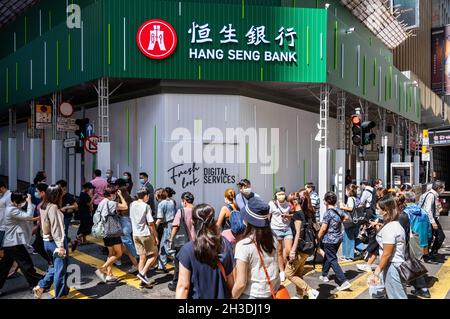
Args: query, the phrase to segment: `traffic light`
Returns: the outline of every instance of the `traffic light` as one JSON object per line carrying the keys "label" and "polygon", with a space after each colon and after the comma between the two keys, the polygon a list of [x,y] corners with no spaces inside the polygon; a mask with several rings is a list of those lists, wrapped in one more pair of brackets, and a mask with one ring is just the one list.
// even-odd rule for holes
{"label": "traffic light", "polygon": [[362,123],[361,128],[362,141],[362,145],[370,145],[372,141],[376,138],[376,136],[371,130],[376,126],[375,122],[371,121],[367,121]]}
{"label": "traffic light", "polygon": [[351,119],[352,125],[352,138],[353,144],[357,146],[361,146],[362,138],[361,118],[360,115],[352,115]]}
{"label": "traffic light", "polygon": [[78,130],[75,131],[75,133],[79,138],[80,140],[84,140],[87,136],[86,132],[87,126],[89,123],[89,119],[87,118],[83,118],[85,119],[77,119],[75,122],[77,126],[78,124]]}

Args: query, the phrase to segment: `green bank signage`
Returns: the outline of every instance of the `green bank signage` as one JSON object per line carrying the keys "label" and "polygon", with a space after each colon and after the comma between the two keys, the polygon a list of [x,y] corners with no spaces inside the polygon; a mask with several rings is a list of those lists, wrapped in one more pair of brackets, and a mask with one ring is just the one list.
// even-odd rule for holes
{"label": "green bank signage", "polygon": [[[327,10],[253,6],[244,7],[236,5],[162,2],[157,3],[148,1],[138,0],[133,2],[134,6],[124,6],[119,10],[107,10],[104,17],[108,35],[105,45],[105,51],[108,57],[105,64],[105,73],[112,77],[127,77],[202,80],[273,81],[312,82],[324,82],[326,78],[326,46]],[[116,4],[127,1],[111,1]]]}

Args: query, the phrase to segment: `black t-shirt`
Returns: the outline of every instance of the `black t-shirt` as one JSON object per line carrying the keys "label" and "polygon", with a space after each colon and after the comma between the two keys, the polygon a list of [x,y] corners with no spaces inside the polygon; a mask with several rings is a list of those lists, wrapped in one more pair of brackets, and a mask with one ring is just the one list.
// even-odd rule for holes
{"label": "black t-shirt", "polygon": [[291,228],[295,237],[296,232],[295,225],[295,221],[301,221],[301,229],[305,229],[304,228],[306,225],[306,220],[304,212],[300,210],[301,211],[295,211],[292,217]]}
{"label": "black t-shirt", "polygon": [[[76,202],[75,198],[72,194],[68,193],[65,193],[67,194],[63,195],[62,202],[62,207],[71,206]],[[69,212],[65,212],[64,214],[67,218],[70,214],[71,215],[75,212],[73,211]]]}
{"label": "black t-shirt", "polygon": [[81,215],[82,214],[89,214],[90,212],[90,208],[89,203],[91,200],[90,196],[85,192],[81,192],[79,198],[78,205],[78,209]]}

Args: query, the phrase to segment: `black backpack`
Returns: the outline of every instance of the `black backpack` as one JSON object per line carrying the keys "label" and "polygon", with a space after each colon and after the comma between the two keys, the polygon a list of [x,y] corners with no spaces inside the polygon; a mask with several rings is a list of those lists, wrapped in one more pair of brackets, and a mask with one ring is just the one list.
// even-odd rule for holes
{"label": "black backpack", "polygon": [[181,208],[181,213],[179,229],[172,242],[172,249],[177,250],[181,249],[184,245],[190,241],[190,234],[187,228],[184,217],[184,210],[185,209]]}
{"label": "black backpack", "polygon": [[302,225],[301,234],[298,245],[297,250],[302,253],[309,255],[311,255],[315,252],[318,245],[315,229],[314,230],[312,218],[307,221],[309,222],[307,222]]}

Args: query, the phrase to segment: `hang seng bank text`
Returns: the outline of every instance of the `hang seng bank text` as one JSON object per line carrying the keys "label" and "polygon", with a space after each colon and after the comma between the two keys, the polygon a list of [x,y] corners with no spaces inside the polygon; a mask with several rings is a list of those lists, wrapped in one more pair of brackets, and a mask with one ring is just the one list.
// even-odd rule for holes
{"label": "hang seng bank text", "polygon": [[237,50],[231,49],[226,51],[226,55],[222,49],[199,49],[189,48],[189,58],[197,60],[222,60],[225,58],[231,61],[260,61],[262,57],[265,62],[274,62],[297,63],[297,52],[278,52],[266,51],[262,52],[253,50]]}

